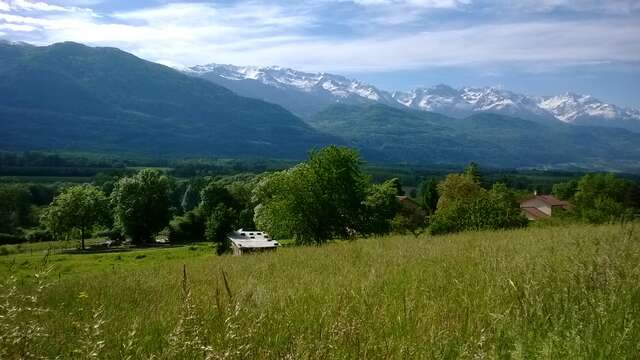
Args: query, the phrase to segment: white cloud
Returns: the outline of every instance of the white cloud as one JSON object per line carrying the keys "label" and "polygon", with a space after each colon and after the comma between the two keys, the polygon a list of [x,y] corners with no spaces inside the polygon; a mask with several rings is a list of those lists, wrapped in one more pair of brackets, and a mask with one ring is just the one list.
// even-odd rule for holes
{"label": "white cloud", "polygon": [[457,8],[461,6],[470,4],[472,0],[349,0],[349,1],[362,6],[378,6],[389,5],[405,7],[432,8]]}
{"label": "white cloud", "polygon": [[[458,30],[436,31],[390,38],[375,37],[348,41],[325,40],[281,45],[252,51],[250,57],[258,64],[282,64],[310,69],[345,70],[353,71],[390,70],[417,68],[426,66],[469,65],[506,62],[528,64],[573,64],[594,61],[640,61],[640,44],[636,40],[640,35],[640,24],[629,22],[596,22],[586,23],[566,22],[562,23],[542,22],[483,26],[472,27]],[[224,55],[226,62],[241,62],[243,56],[239,53],[228,53]]]}
{"label": "white cloud", "polygon": [[[416,29],[394,31],[395,25],[409,19],[416,20],[414,12],[374,23],[381,30],[345,36],[325,33],[314,13],[303,6],[288,6],[266,5],[253,2],[242,2],[227,6],[204,3],[173,3],[131,11],[96,15],[89,11],[46,11],[35,16],[29,11],[18,13],[0,13],[0,29],[11,34],[13,38],[44,44],[62,41],[74,41],[100,46],[116,46],[147,59],[174,65],[192,65],[212,62],[260,65],[280,65],[312,70],[339,71],[382,71],[417,68],[429,66],[493,64],[507,63],[539,68],[569,64],[582,64],[608,62],[640,62],[640,23],[633,18],[619,17],[565,21],[533,21],[496,24],[453,24],[430,31]],[[470,4],[468,0],[406,0],[416,6],[446,7]],[[395,0],[357,0],[361,2],[386,2]],[[544,0],[560,2],[565,0]]]}
{"label": "white cloud", "polygon": [[20,32],[28,32],[35,31],[39,28],[30,25],[12,24],[0,24],[0,30],[6,30]]}
{"label": "white cloud", "polygon": [[578,13],[585,12],[604,14],[628,14],[640,9],[640,0],[497,0],[488,2],[484,7],[505,12],[516,12],[545,13],[560,10],[565,10]]}
{"label": "white cloud", "polygon": [[471,0],[407,0],[406,3],[413,6],[431,8],[458,8],[465,5],[469,5],[471,2]]}
{"label": "white cloud", "polygon": [[0,0],[0,11],[11,12],[9,11],[18,12],[29,12],[52,13],[59,13],[82,12],[91,14],[95,16],[92,10],[88,8],[72,6],[66,6],[51,4],[45,2],[25,0],[12,0],[4,1]]}
{"label": "white cloud", "polygon": [[11,0],[11,7],[17,9],[26,10],[31,11],[29,10],[42,11],[55,11],[57,12],[72,11],[69,9],[61,6],[53,5],[42,2],[22,0]]}

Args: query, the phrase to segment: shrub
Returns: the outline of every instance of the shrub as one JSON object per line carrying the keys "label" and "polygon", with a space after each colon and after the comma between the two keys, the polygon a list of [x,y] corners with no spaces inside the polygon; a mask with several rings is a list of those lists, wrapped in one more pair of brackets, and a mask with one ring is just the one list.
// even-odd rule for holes
{"label": "shrub", "polygon": [[613,174],[589,174],[581,178],[577,185],[577,189],[575,196],[576,214],[584,221],[591,223],[602,223],[614,221],[632,216],[638,205],[635,200],[637,185],[631,181],[620,178]]}
{"label": "shrub", "polygon": [[113,228],[113,229],[106,230],[98,232],[96,235],[100,237],[106,238],[118,244],[124,242],[126,239],[124,234],[122,230],[117,228]]}
{"label": "shrub", "polygon": [[38,242],[53,241],[54,239],[53,234],[49,231],[45,229],[36,229],[38,230],[33,230],[27,233],[26,238],[27,242]]}
{"label": "shrub", "polygon": [[234,220],[236,216],[235,212],[231,209],[220,203],[212,212],[207,221],[206,226],[205,236],[208,241],[216,242],[217,246],[216,250],[219,255],[225,252],[230,248],[230,244],[227,238],[227,234],[233,230]]}
{"label": "shrub", "polygon": [[18,244],[21,243],[26,242],[25,238],[19,235],[8,234],[4,233],[0,233],[0,245]]}
{"label": "shrub", "polygon": [[521,214],[519,210],[506,207],[502,204],[490,198],[482,197],[474,201],[470,204],[456,204],[436,213],[432,220],[430,230],[432,234],[438,234],[468,230],[481,230],[500,229],[522,227],[526,225],[528,221]]}
{"label": "shrub", "polygon": [[497,184],[489,191],[481,191],[475,194],[473,198],[455,199],[447,203],[446,207],[440,207],[436,213],[431,219],[430,230],[432,234],[439,234],[469,230],[481,230],[513,228],[526,226],[528,221],[522,214],[512,192],[507,189],[505,185],[501,184]]}
{"label": "shrub", "polygon": [[176,217],[170,222],[168,238],[170,243],[180,243],[196,241],[203,241],[204,239],[205,227],[204,220],[199,210],[195,209],[184,214],[184,215]]}

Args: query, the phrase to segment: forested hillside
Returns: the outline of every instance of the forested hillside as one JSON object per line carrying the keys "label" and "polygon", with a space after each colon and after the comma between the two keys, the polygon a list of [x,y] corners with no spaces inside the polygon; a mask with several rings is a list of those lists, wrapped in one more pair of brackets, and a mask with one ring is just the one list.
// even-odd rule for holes
{"label": "forested hillside", "polygon": [[494,166],[508,167],[531,166],[602,167],[637,168],[640,157],[640,137],[626,130],[567,125],[559,122],[552,125],[494,114],[478,114],[462,119],[451,118],[437,113],[400,109],[377,104],[360,106],[350,105],[335,105],[321,112],[311,119],[310,123],[319,130],[344,137],[348,141],[361,148],[365,148],[383,153],[386,161],[416,163],[462,163],[473,161]]}
{"label": "forested hillside", "polygon": [[322,135],[281,107],[258,100],[241,97],[222,87],[206,81],[189,77],[167,67],[146,61],[114,48],[93,48],[74,43],[61,43],[43,47],[2,43],[0,47],[0,149],[12,150],[56,149],[90,151],[111,151],[163,155],[181,155],[188,154],[240,156],[255,155],[302,158],[310,148],[341,141],[333,137]]}

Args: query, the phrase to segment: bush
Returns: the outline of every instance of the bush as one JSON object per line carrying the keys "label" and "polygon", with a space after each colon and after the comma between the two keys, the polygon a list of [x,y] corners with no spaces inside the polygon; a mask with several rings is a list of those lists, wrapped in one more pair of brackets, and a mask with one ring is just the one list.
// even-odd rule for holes
{"label": "bush", "polygon": [[28,232],[26,236],[26,240],[29,242],[39,242],[52,241],[55,239],[54,238],[50,231],[46,230],[37,229],[32,231]]}
{"label": "bush", "polygon": [[523,217],[518,209],[507,207],[491,198],[482,197],[469,204],[456,204],[440,211],[438,211],[432,219],[430,230],[432,234],[438,234],[470,230],[490,230],[522,227],[527,225],[527,219]]}
{"label": "bush", "polygon": [[176,217],[169,223],[169,230],[168,239],[170,243],[180,243],[198,241],[204,241],[205,225],[204,220],[199,210],[195,209],[184,214],[184,215]]}
{"label": "bush", "polygon": [[19,235],[15,235],[3,233],[0,233],[0,245],[18,244],[21,243],[26,242],[25,238]]}
{"label": "bush", "polygon": [[439,208],[431,219],[430,230],[431,234],[439,234],[469,230],[490,230],[523,227],[527,225],[528,221],[522,214],[512,192],[507,189],[503,184],[497,184],[489,191],[483,191],[475,194],[473,199],[454,199],[447,204],[447,206]]}
{"label": "bush", "polygon": [[637,185],[629,180],[621,178],[613,174],[587,174],[577,184],[577,189],[575,196],[576,214],[584,221],[591,223],[604,223],[623,219],[632,218],[637,206]]}
{"label": "bush", "polygon": [[125,241],[126,239],[121,229],[113,228],[115,229],[104,230],[106,231],[101,231],[96,234],[99,237],[103,237],[108,239],[117,243],[121,243]]}
{"label": "bush", "polygon": [[206,239],[217,244],[216,250],[219,256],[231,248],[227,235],[229,233],[233,230],[234,220],[237,217],[234,211],[223,204],[219,204],[212,212],[207,221],[205,235]]}

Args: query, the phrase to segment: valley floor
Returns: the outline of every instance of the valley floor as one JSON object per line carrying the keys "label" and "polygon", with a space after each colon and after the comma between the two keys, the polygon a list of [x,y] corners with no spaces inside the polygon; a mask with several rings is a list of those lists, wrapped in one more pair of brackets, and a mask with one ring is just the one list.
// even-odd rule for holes
{"label": "valley floor", "polygon": [[[284,247],[274,253],[245,257],[216,256],[209,244],[171,248],[100,254],[50,254],[44,266],[39,251],[0,256],[0,274],[8,287],[0,291],[0,359],[36,356],[71,358],[249,358],[494,358],[503,356],[517,358],[634,358],[640,349],[640,224],[595,226],[581,225],[494,232],[483,232],[434,237],[393,236],[332,243],[318,247]],[[49,274],[34,278],[36,270],[50,268]],[[36,295],[35,301],[21,295]]]}

